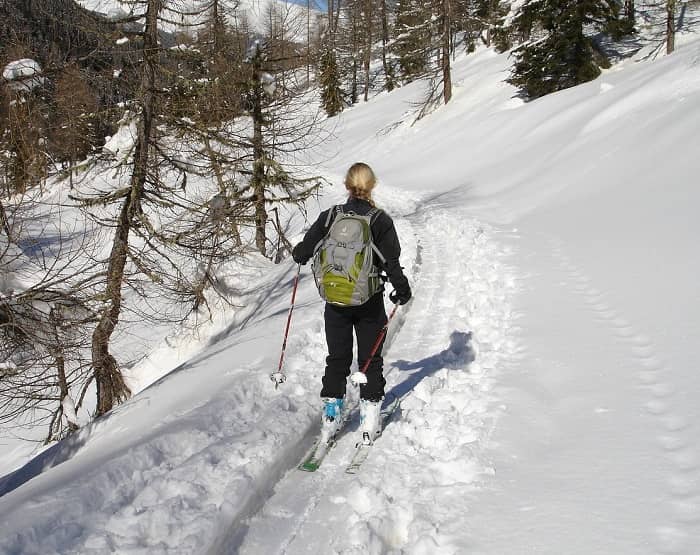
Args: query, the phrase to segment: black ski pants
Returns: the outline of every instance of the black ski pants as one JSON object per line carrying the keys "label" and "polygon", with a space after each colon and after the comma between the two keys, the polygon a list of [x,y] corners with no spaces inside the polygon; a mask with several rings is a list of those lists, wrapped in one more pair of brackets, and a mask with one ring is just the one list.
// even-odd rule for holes
{"label": "black ski pants", "polygon": [[[347,379],[353,357],[353,329],[357,338],[358,348],[358,364],[360,369],[366,361],[381,331],[388,321],[384,306],[383,292],[372,296],[364,305],[349,307],[341,307],[327,303],[324,315],[328,352],[321,396],[328,397],[341,398],[345,396]],[[383,364],[382,351],[384,338],[371,361],[366,372],[367,383],[360,386],[360,398],[374,401],[383,399],[385,382],[383,375]]]}

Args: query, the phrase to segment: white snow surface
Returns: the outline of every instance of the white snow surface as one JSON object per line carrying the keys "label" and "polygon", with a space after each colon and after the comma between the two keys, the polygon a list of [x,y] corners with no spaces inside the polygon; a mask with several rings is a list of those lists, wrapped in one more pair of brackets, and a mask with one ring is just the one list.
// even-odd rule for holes
{"label": "white snow surface", "polygon": [[[423,93],[419,83],[382,95],[331,120],[336,137],[319,156],[319,168],[336,183],[311,214],[342,199],[341,174],[356,159],[372,164],[380,178],[376,199],[394,218],[403,246],[402,261],[414,289],[414,301],[399,309],[385,351],[386,389],[402,396],[402,403],[357,476],[344,474],[357,436],[358,415],[352,414],[347,430],[317,473],[302,473],[295,468],[319,428],[320,404],[318,397],[325,353],[322,310],[308,267],[304,267],[286,357],[287,382],[276,391],[267,377],[277,366],[295,269],[291,261],[275,266],[260,258],[239,266],[240,308],[224,314],[194,337],[183,332],[130,372],[134,383],[146,384],[174,368],[123,405],[0,480],[0,553],[156,553],[341,554],[700,553],[700,357],[696,341],[700,328],[699,221],[700,40],[688,40],[672,57],[619,64],[595,81],[525,104],[505,82],[509,58],[486,49],[456,61],[454,99],[449,105],[413,125],[412,105]],[[297,221],[299,238],[306,224]]]}

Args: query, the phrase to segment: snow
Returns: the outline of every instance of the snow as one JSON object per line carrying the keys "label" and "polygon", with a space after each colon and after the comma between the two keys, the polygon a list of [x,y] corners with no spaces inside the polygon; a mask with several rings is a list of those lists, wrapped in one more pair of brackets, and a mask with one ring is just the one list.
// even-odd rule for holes
{"label": "snow", "polygon": [[126,160],[134,147],[137,135],[136,125],[132,121],[121,125],[113,136],[106,137],[105,144],[102,151],[118,160]]}
{"label": "snow", "polygon": [[45,81],[42,75],[42,70],[40,64],[32,59],[25,58],[8,63],[3,70],[2,75],[3,79],[8,82],[9,87],[14,91],[29,91],[42,85]]}
{"label": "snow", "polygon": [[[623,62],[590,83],[524,104],[504,81],[511,60],[486,49],[455,61],[453,102],[415,123],[413,104],[424,92],[418,83],[378,97],[327,122],[336,136],[317,154],[324,174],[338,185],[347,165],[360,159],[372,165],[380,179],[376,201],[394,217],[403,248],[402,262],[414,288],[414,300],[396,313],[385,351],[387,389],[402,396],[402,403],[357,476],[344,474],[355,440],[358,416],[316,473],[301,473],[294,468],[318,431],[320,379],[325,355],[322,309],[308,266],[303,268],[286,358],[287,382],[275,391],[268,375],[276,369],[296,267],[255,258],[230,268],[236,308],[221,311],[195,335],[185,329],[128,372],[138,394],[109,414],[0,479],[0,553],[336,553],[341,554],[700,553],[700,417],[697,337],[700,333],[697,240],[700,236],[697,141],[700,124],[700,40],[687,38],[674,55],[653,60]],[[343,198],[338,186],[327,189],[310,216]],[[127,126],[114,144],[129,146]],[[298,218],[294,225],[299,236],[306,224]]]}

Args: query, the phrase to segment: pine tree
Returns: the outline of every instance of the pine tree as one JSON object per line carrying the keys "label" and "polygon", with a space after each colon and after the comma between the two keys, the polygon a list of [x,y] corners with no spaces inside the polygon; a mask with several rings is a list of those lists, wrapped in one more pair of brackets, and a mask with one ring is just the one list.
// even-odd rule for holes
{"label": "pine tree", "polygon": [[518,49],[513,72],[508,82],[520,88],[525,95],[532,99],[595,79],[600,73],[601,67],[607,67],[607,58],[595,48],[590,38],[584,31],[589,28],[601,29],[618,16],[615,5],[604,0],[527,0],[518,13],[512,25],[522,33],[530,37],[530,41]]}
{"label": "pine tree", "polygon": [[504,3],[500,0],[474,0],[468,4],[473,4],[473,10],[474,20],[480,30],[481,36],[484,43],[489,48],[494,40],[498,40],[499,27],[508,10]]}
{"label": "pine tree", "polygon": [[433,24],[430,6],[416,0],[399,0],[395,6],[396,14],[395,37],[393,43],[393,55],[397,58],[400,78],[407,83],[425,76],[429,68],[431,45],[431,31]]}
{"label": "pine tree", "polygon": [[339,68],[337,62],[335,49],[327,45],[323,50],[320,61],[320,76],[321,96],[322,106],[329,117],[333,117],[342,111],[344,107]]}

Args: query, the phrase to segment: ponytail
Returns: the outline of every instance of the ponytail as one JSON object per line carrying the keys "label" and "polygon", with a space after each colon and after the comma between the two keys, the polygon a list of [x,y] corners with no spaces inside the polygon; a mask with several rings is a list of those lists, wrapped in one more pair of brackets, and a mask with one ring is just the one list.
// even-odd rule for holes
{"label": "ponytail", "polygon": [[349,192],[351,197],[367,201],[374,207],[375,204],[372,198],[372,192],[376,184],[376,177],[370,166],[361,162],[359,162],[352,165],[346,174],[345,183],[346,188]]}

